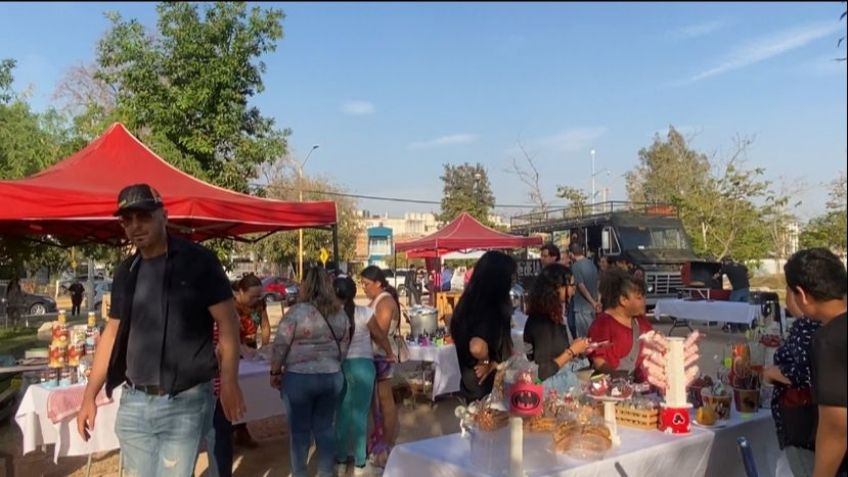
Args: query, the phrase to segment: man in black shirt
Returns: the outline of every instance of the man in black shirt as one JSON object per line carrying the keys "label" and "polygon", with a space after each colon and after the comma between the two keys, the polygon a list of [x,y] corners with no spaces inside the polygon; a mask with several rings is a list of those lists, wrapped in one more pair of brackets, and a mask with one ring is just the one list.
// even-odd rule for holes
{"label": "man in black shirt", "polygon": [[80,313],[80,309],[83,298],[85,291],[84,286],[80,283],[78,279],[75,279],[68,289],[71,296],[72,306],[71,315],[77,315]]}
{"label": "man in black shirt", "polygon": [[216,256],[199,245],[166,234],[167,217],[160,195],[149,185],[138,184],[124,188],[119,195],[117,214],[129,240],[138,252],[120,264],[115,273],[108,321],[95,354],[94,363],[77,419],[78,431],[86,441],[94,428],[97,411],[94,399],[104,384],[110,398],[114,388],[124,383],[115,428],[121,447],[124,465],[131,475],[159,475],[192,476],[200,439],[211,429],[215,403],[211,382],[218,370],[213,337],[213,322],[218,324],[221,385],[220,400],[226,419],[239,421],[245,410],[237,378],[238,371],[239,325],[230,285]]}
{"label": "man in black shirt", "polygon": [[848,276],[841,260],[825,248],[814,248],[800,251],[793,255],[784,266],[787,289],[804,315],[822,322],[823,326],[816,332],[812,344],[812,387],[814,399],[818,407],[818,424],[815,443],[815,464],[814,477],[844,476],[848,470],[846,460],[848,421],[848,316],[845,311],[848,306]]}
{"label": "man in black shirt", "polygon": [[[731,284],[732,290],[729,299],[732,302],[739,302],[748,303],[750,300],[750,287],[748,273],[748,268],[742,263],[734,261],[730,256],[725,256],[722,260],[722,265],[719,273],[715,275],[715,279],[720,279],[722,274],[726,275]],[[737,325],[725,325],[725,330],[737,331],[747,329],[749,325]]]}

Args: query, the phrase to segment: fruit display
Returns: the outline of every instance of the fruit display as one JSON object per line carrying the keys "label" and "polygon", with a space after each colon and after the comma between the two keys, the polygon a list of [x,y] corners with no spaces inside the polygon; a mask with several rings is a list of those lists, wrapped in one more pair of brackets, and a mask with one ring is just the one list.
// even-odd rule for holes
{"label": "fruit display", "polygon": [[708,426],[712,426],[717,422],[718,418],[714,408],[711,406],[700,406],[696,411],[695,417],[697,422],[702,425]]}

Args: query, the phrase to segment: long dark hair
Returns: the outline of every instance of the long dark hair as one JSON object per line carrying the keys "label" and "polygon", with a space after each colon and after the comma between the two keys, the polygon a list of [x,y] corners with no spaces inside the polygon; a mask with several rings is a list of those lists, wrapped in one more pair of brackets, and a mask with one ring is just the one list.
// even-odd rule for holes
{"label": "long dark hair", "polygon": [[369,280],[380,283],[381,287],[390,294],[400,309],[400,302],[397,290],[389,284],[383,271],[377,265],[370,265],[360,272],[360,276]]}
{"label": "long dark hair", "polygon": [[538,314],[547,316],[553,321],[558,323],[562,321],[563,303],[560,302],[559,293],[559,287],[566,286],[572,281],[572,273],[569,267],[558,263],[553,263],[543,268],[540,274],[533,284],[528,297],[528,314]]}
{"label": "long dark hair", "polygon": [[355,304],[354,300],[357,292],[357,288],[353,279],[345,275],[336,278],[333,283],[334,290],[337,297],[342,303],[343,308],[349,320],[349,327],[350,331],[349,335],[352,340],[355,329]]}
{"label": "long dark hair", "polygon": [[[492,343],[499,349],[511,354],[512,344],[510,333],[512,310],[510,295],[513,277],[516,272],[516,263],[511,257],[499,251],[489,251],[484,254],[475,265],[473,274],[454,311],[450,326],[455,341],[464,342],[470,340],[470,333],[480,321],[494,320],[500,336],[497,343]],[[509,356],[501,356],[502,360]]]}

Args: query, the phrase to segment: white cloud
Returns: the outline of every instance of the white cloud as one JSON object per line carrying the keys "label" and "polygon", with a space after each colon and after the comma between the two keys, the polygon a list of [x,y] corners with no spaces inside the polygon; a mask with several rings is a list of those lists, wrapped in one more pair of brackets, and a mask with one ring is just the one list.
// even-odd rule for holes
{"label": "white cloud", "polygon": [[348,100],[341,105],[341,111],[346,114],[358,116],[374,114],[376,112],[376,108],[374,104],[368,101],[360,100]]}
{"label": "white cloud", "polygon": [[678,82],[677,85],[691,83],[739,69],[755,64],[804,46],[815,40],[832,35],[842,27],[839,23],[810,25],[780,32],[767,36],[758,38],[746,44],[733,49],[718,65],[702,71],[683,81]]}
{"label": "white cloud", "polygon": [[478,138],[477,134],[462,133],[458,134],[446,135],[431,140],[414,142],[408,145],[408,149],[423,149],[444,146],[470,143],[475,142]]}
{"label": "white cloud", "polygon": [[682,39],[691,39],[707,35],[728,26],[728,21],[718,20],[685,26],[674,30],[670,32],[671,37]]}
{"label": "white cloud", "polygon": [[555,150],[559,152],[574,152],[584,149],[593,145],[593,143],[607,132],[607,127],[585,127],[570,129],[548,137],[540,139],[539,144],[543,147]]}

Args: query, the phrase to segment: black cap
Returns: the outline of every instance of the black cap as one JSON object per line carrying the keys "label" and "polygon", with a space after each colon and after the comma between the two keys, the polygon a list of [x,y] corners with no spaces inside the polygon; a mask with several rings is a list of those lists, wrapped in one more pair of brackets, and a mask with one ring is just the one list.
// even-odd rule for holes
{"label": "black cap", "polygon": [[118,196],[118,208],[114,214],[117,216],[128,211],[152,211],[163,207],[163,202],[159,193],[148,184],[137,184],[128,186],[121,190]]}

